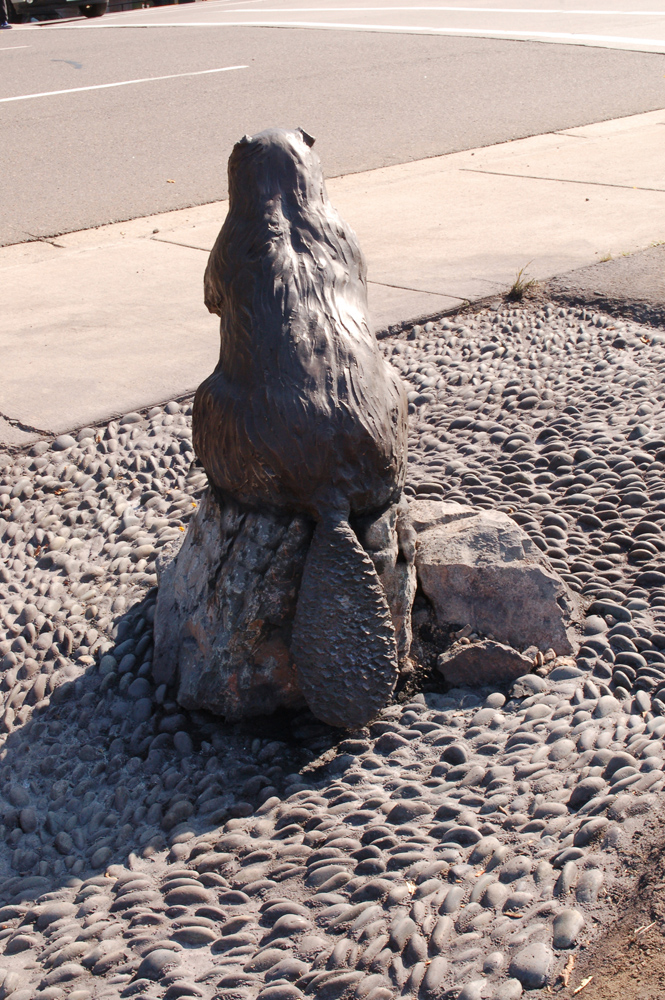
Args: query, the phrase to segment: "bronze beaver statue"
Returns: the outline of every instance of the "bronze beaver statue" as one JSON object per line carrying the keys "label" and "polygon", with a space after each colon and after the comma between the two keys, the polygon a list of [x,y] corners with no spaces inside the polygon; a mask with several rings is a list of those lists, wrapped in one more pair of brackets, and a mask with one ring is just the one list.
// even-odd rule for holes
{"label": "bronze beaver statue", "polygon": [[229,158],[229,212],[209,258],[204,280],[206,307],[221,317],[221,351],[216,369],[197,389],[193,411],[193,446],[220,501],[229,498],[248,508],[307,514],[317,522],[302,578],[290,645],[301,689],[314,715],[334,725],[355,726],[365,723],[391,696],[397,677],[395,638],[389,609],[375,569],[349,522],[355,516],[381,511],[400,497],[406,474],[407,403],[402,382],[382,356],[368,320],[365,261],[355,236],[328,201],[319,159],[311,148],[314,140],[303,131],[274,128],[239,140]]}

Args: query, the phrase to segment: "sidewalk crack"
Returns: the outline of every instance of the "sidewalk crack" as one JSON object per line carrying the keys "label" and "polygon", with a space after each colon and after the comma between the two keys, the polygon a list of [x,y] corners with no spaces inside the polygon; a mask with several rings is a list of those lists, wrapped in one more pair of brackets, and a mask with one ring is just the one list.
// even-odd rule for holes
{"label": "sidewalk crack", "polygon": [[170,240],[153,236],[152,235],[151,239],[156,242],[162,242],[171,245],[178,246],[200,251],[206,253],[210,253],[209,249],[180,242],[174,240]]}
{"label": "sidewalk crack", "polygon": [[383,282],[368,278],[368,284],[408,291],[420,294],[433,295],[442,297],[458,299],[460,301],[467,301],[465,298],[448,292],[427,291],[420,289]]}
{"label": "sidewalk crack", "polygon": [[27,424],[16,418],[13,418],[5,414],[0,411],[0,418],[7,422],[11,426],[26,433],[35,433],[47,436],[52,436],[54,432],[40,428]]}
{"label": "sidewalk crack", "polygon": [[488,170],[480,168],[462,168],[460,170],[466,172],[472,172],[490,175],[563,183],[604,187],[628,190],[637,190],[665,194],[665,188],[656,188],[637,185],[631,185],[565,178],[550,177],[498,171]]}
{"label": "sidewalk crack", "polygon": [[57,248],[65,249],[65,246],[57,243],[52,239],[51,239],[33,234],[26,231],[26,235],[30,236],[33,241],[45,243]]}

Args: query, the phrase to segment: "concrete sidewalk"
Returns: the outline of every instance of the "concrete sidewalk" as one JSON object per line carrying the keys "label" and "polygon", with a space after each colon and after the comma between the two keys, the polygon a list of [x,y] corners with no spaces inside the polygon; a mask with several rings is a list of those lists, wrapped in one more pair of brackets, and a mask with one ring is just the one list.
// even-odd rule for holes
{"label": "concrete sidewalk", "polygon": [[[527,276],[542,280],[665,240],[665,114],[664,110],[333,179],[327,184],[331,200],[357,233],[368,260],[370,305],[376,329],[457,309],[465,303],[508,290],[520,268],[527,266]],[[0,249],[0,275],[3,308],[0,317],[0,443],[21,444],[39,436],[55,434],[192,391],[214,367],[218,351],[218,320],[203,307],[202,280],[208,254],[226,213],[225,201],[62,236],[49,242],[19,244]]]}

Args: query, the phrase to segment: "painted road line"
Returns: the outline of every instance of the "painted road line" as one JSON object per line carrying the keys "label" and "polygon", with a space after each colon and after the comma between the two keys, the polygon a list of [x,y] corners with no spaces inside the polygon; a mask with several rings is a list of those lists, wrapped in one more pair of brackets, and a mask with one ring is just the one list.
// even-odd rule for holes
{"label": "painted road line", "polygon": [[169,80],[179,78],[199,76],[249,68],[248,66],[240,65],[227,67],[147,78],[74,88],[4,98],[0,98],[0,103],[5,103],[24,100],[54,96],[87,91],[91,91],[138,84]]}
{"label": "painted road line", "polygon": [[[506,8],[455,6],[392,6],[388,7],[374,6],[370,7],[297,7],[261,8],[260,13],[315,13],[348,12],[355,13],[378,12],[456,12],[502,14],[540,14],[565,16],[569,15],[630,16],[665,16],[665,9],[640,11],[580,9],[565,10],[552,8],[532,8],[524,7]],[[255,9],[234,8],[230,13],[237,14],[255,14]]]}
{"label": "painted road line", "polygon": [[649,38],[568,32],[550,32],[534,30],[529,31],[491,28],[439,28],[431,26],[420,26],[340,23],[334,22],[264,21],[220,21],[194,22],[164,22],[113,24],[77,24],[61,28],[54,26],[48,30],[80,30],[153,28],[214,27],[294,28],[303,29],[337,30],[425,34],[493,37],[511,39],[546,40],[576,43],[607,43],[665,47],[665,38]]}

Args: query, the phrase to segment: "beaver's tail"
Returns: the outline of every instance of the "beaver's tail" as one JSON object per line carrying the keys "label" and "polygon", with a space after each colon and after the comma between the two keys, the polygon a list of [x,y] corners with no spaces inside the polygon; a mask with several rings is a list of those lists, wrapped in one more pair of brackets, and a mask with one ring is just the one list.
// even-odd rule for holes
{"label": "beaver's tail", "polygon": [[294,622],[291,647],[302,692],[312,712],[324,722],[338,727],[355,728],[364,725],[387,703],[394,689],[399,674],[394,629],[388,603],[373,563],[360,544],[347,519],[341,515],[327,517],[318,522],[305,563]]}

